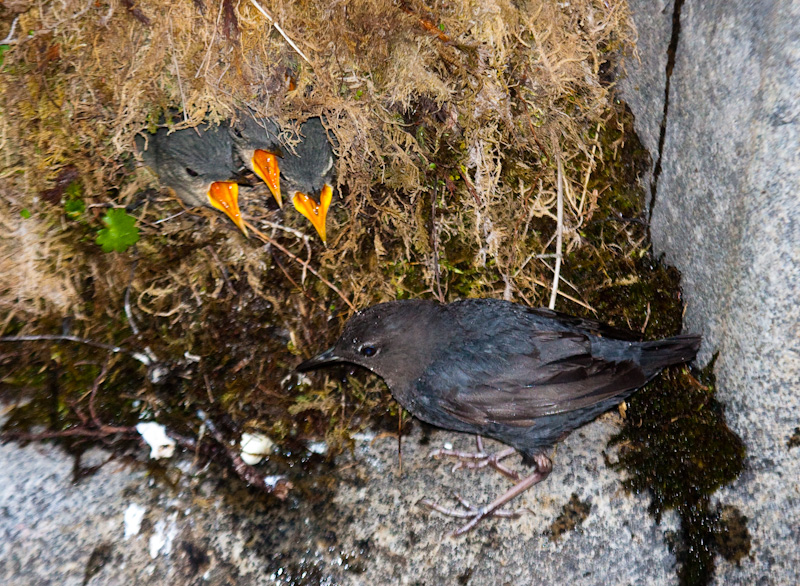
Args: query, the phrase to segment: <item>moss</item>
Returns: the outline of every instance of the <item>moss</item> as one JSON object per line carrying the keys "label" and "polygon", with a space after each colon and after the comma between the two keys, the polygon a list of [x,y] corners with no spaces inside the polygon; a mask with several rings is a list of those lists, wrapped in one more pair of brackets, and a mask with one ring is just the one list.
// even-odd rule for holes
{"label": "moss", "polygon": [[706,584],[712,577],[717,546],[731,531],[721,524],[718,512],[710,505],[710,497],[716,490],[736,479],[743,469],[745,451],[743,442],[726,425],[722,407],[714,397],[713,361],[695,378],[686,368],[671,368],[629,399],[625,429],[611,442],[620,446],[620,457],[616,467],[626,469],[630,477],[625,483],[628,489],[637,492],[648,491],[651,496],[650,512],[659,520],[665,510],[676,510],[681,520],[680,577],[682,584]]}
{"label": "moss", "polygon": [[569,502],[564,505],[562,511],[549,528],[550,540],[555,542],[565,533],[573,531],[582,524],[589,514],[591,509],[591,504],[580,500],[577,494],[573,493]]}
{"label": "moss", "polygon": [[789,449],[800,446],[800,427],[795,427],[794,432],[787,442],[787,446]]}

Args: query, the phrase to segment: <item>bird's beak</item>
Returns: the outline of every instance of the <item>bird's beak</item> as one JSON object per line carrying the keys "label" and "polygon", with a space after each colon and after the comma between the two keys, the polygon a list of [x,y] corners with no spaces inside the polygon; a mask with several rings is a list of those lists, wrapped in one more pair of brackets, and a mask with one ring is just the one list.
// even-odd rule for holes
{"label": "bird's beak", "polygon": [[295,368],[296,370],[302,372],[342,361],[343,360],[334,353],[335,348],[331,348],[326,351],[312,358],[305,361]]}
{"label": "bird's beak", "polygon": [[256,149],[251,160],[254,172],[266,183],[277,202],[280,208],[282,206],[282,199],[280,187],[280,172],[277,158],[275,154],[261,149]]}
{"label": "bird's beak", "polygon": [[244,222],[241,215],[238,203],[238,184],[234,182],[213,182],[209,188],[208,195],[210,205],[219,210],[223,211],[246,236],[248,235]]}
{"label": "bird's beak", "polygon": [[320,202],[318,203],[302,192],[295,192],[293,199],[293,203],[295,208],[313,224],[324,244],[326,241],[326,220],[327,214],[332,198],[332,188],[329,184],[325,184],[320,194]]}

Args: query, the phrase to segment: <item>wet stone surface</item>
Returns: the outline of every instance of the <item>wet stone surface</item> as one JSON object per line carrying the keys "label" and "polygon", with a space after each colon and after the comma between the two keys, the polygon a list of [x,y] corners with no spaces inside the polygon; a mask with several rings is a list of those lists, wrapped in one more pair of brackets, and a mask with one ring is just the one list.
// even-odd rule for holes
{"label": "wet stone surface", "polygon": [[[213,468],[198,471],[187,458],[180,461],[170,483],[150,477],[141,465],[131,466],[113,460],[75,485],[72,481],[72,460],[58,449],[43,445],[23,447],[5,444],[0,450],[3,468],[11,471],[0,493],[1,523],[0,579],[6,584],[29,586],[47,584],[121,585],[141,582],[182,584],[355,584],[374,583],[421,584],[558,583],[565,574],[576,584],[596,584],[599,579],[613,583],[666,584],[674,577],[674,560],[663,535],[675,525],[669,513],[658,527],[646,511],[645,497],[626,495],[619,476],[605,465],[602,452],[609,437],[618,429],[618,415],[612,413],[572,434],[553,454],[555,469],[547,480],[524,495],[517,505],[530,509],[517,519],[489,520],[462,539],[448,536],[460,523],[417,505],[424,496],[454,507],[453,491],[476,504],[486,503],[509,484],[495,472],[451,471],[452,463],[428,459],[429,450],[451,441],[456,449],[472,450],[475,440],[467,436],[412,427],[412,434],[403,440],[403,471],[399,475],[396,437],[359,435],[352,453],[338,456],[328,491],[316,488],[316,499],[301,485],[284,503],[242,488],[240,483],[216,480]],[[125,512],[138,507],[145,509],[138,531]],[[581,520],[579,531],[563,518],[569,509],[574,522]],[[84,457],[101,461],[108,456],[96,450]],[[552,526],[561,523],[563,531],[554,541]],[[500,447],[487,441],[487,449]]]}

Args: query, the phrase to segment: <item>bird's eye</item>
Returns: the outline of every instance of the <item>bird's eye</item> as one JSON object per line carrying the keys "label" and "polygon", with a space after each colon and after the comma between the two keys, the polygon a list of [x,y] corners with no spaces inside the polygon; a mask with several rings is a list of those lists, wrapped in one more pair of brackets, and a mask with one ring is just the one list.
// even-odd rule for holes
{"label": "bird's eye", "polygon": [[199,173],[188,167],[185,169],[188,175],[192,177],[196,177],[200,174]]}
{"label": "bird's eye", "polygon": [[374,346],[367,344],[363,344],[359,349],[359,353],[366,357],[370,357],[374,356],[378,353],[378,349]]}

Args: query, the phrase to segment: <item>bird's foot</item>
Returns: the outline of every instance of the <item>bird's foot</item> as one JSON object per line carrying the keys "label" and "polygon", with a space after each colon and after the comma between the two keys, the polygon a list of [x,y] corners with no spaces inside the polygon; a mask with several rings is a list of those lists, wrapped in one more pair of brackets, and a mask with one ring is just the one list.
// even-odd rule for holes
{"label": "bird's foot", "polygon": [[468,518],[471,520],[456,531],[451,535],[456,536],[462,535],[473,529],[479,522],[488,517],[499,517],[514,518],[526,509],[511,511],[503,510],[503,506],[548,476],[552,470],[552,462],[545,454],[541,453],[533,457],[536,468],[535,472],[521,480],[507,491],[485,507],[478,508],[473,506],[459,495],[455,495],[465,510],[452,509],[441,506],[426,499],[422,500],[420,504],[449,516],[461,518]]}
{"label": "bird's foot", "polygon": [[485,453],[481,436],[476,436],[477,446],[477,452],[469,452],[447,449],[438,449],[431,452],[430,457],[434,458],[447,457],[455,458],[459,460],[453,467],[453,471],[464,468],[472,470],[484,468],[488,466],[511,479],[517,481],[521,480],[519,474],[501,463],[503,460],[515,454],[516,450],[513,448],[507,448],[499,452],[492,454]]}
{"label": "bird's foot", "polygon": [[453,494],[463,509],[450,508],[426,499],[421,500],[419,504],[448,516],[457,518],[470,519],[468,523],[453,533],[453,536],[461,535],[471,529],[486,517],[515,518],[519,517],[526,509],[508,510],[500,509],[489,512],[486,507],[476,507],[457,493]]}

